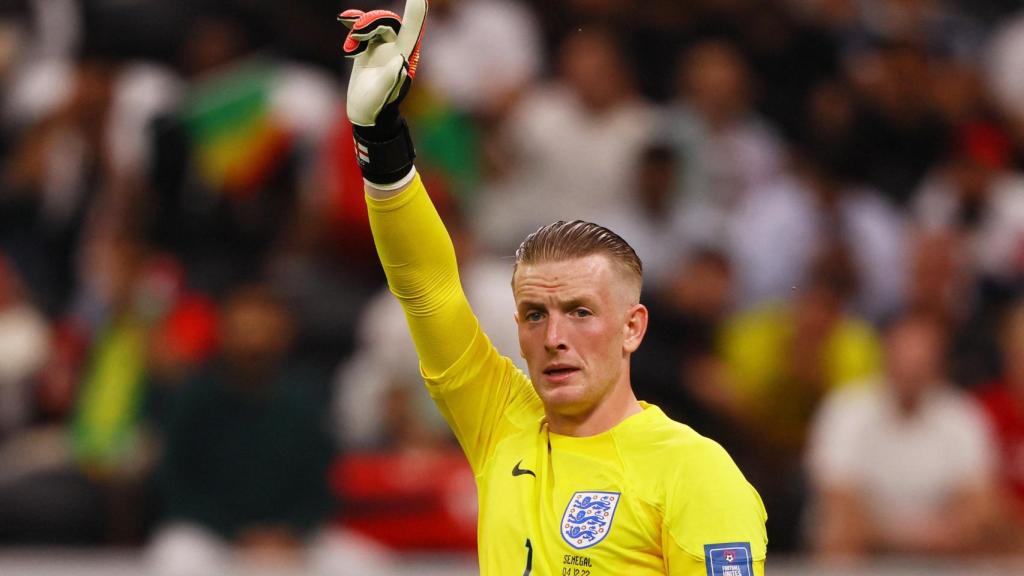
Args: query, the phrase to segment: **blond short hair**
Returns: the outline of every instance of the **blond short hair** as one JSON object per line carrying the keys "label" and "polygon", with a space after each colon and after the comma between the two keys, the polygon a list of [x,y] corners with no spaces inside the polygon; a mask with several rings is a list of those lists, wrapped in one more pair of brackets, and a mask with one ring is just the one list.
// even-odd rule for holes
{"label": "blond short hair", "polygon": [[549,262],[557,262],[599,254],[606,256],[614,264],[618,265],[628,277],[635,280],[638,287],[642,284],[642,263],[635,251],[623,238],[605,227],[593,223],[579,220],[569,222],[559,221],[544,226],[527,236],[515,252],[515,262],[513,270],[513,279],[520,264],[528,265]]}

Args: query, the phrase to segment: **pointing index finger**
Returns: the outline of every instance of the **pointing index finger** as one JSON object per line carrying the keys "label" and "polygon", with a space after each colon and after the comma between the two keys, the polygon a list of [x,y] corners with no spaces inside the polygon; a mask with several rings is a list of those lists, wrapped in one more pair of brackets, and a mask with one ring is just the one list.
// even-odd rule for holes
{"label": "pointing index finger", "polygon": [[404,13],[402,19],[402,25],[397,40],[397,47],[403,56],[409,61],[419,42],[425,22],[426,16],[428,9],[428,0],[407,0]]}

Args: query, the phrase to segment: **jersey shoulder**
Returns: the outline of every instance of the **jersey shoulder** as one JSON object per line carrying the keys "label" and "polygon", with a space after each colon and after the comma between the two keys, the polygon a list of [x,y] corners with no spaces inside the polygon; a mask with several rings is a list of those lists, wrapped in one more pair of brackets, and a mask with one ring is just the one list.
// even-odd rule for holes
{"label": "jersey shoulder", "polygon": [[674,484],[681,482],[692,485],[700,479],[735,475],[739,472],[726,452],[718,443],[700,434],[689,426],[671,419],[655,406],[645,404],[645,413],[628,427],[616,431],[616,445],[625,470],[631,481],[646,497],[661,506]]}
{"label": "jersey shoulder", "polygon": [[706,545],[730,542],[749,542],[755,560],[763,559],[766,551],[765,523],[767,515],[760,497],[722,446],[684,424],[671,420],[655,407],[657,412],[616,441],[631,484],[643,499],[660,510],[664,519],[664,529],[677,546],[693,557],[702,558]]}
{"label": "jersey shoulder", "polygon": [[700,458],[702,453],[711,447],[718,446],[714,441],[700,434],[689,426],[671,419],[657,406],[641,402],[644,412],[626,427],[616,431],[616,440],[623,458],[631,460],[666,459],[666,464],[677,463],[684,457],[693,457]]}

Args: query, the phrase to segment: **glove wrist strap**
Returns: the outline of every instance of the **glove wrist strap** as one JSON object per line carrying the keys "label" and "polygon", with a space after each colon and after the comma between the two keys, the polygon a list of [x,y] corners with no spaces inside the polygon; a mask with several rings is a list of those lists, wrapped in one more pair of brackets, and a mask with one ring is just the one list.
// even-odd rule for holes
{"label": "glove wrist strap", "polygon": [[415,157],[415,151],[407,124],[404,119],[400,119],[397,135],[384,141],[372,140],[361,134],[361,126],[355,126],[353,131],[356,149],[356,154],[359,165],[366,180],[375,184],[390,184],[400,180],[411,171]]}

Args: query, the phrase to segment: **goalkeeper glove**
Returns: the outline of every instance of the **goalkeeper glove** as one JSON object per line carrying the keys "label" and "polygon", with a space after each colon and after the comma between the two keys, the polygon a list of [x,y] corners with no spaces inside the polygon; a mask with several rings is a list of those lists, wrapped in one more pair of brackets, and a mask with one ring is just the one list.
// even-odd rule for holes
{"label": "goalkeeper glove", "polygon": [[390,11],[378,10],[367,12],[351,9],[341,13],[338,18],[350,29],[343,47],[346,56],[354,60],[347,96],[347,114],[353,126],[358,161],[364,177],[369,182],[382,185],[391,184],[401,180],[412,170],[415,153],[406,122],[399,114],[399,106],[409,89],[418,65],[420,46],[428,5],[427,0],[407,0],[403,18]]}

